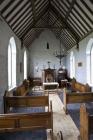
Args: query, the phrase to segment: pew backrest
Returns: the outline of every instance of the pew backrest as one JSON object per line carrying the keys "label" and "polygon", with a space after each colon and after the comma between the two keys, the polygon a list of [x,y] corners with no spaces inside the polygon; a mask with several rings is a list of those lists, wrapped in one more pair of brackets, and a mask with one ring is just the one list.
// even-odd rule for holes
{"label": "pew backrest", "polygon": [[72,90],[82,92],[90,92],[91,91],[91,87],[87,84],[83,84],[79,82],[77,82],[74,78],[72,81],[71,87],[72,85]]}
{"label": "pew backrest", "polygon": [[32,113],[34,114],[28,113],[29,114],[20,113],[16,114],[18,113],[8,114],[0,114],[0,132],[8,132],[25,130],[36,129],[44,128],[45,129],[53,129],[53,116],[52,112],[46,112],[42,113],[38,113],[38,116],[37,113]]}
{"label": "pew backrest", "polygon": [[17,96],[9,97],[11,96],[7,97],[9,96],[4,96],[4,113],[10,112],[9,111],[11,107],[48,107],[48,111],[49,109],[49,95],[45,96]]}
{"label": "pew backrest", "polygon": [[89,113],[85,104],[81,104],[80,109],[80,135],[82,140],[89,140],[90,138],[90,134],[93,134],[93,114],[91,114]]}

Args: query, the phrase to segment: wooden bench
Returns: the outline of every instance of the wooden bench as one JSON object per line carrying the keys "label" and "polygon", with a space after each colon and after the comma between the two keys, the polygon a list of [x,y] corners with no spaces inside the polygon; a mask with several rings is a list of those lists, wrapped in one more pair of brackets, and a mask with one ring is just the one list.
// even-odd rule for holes
{"label": "wooden bench", "polygon": [[92,102],[93,102],[93,92],[70,92],[72,93],[68,92],[66,91],[68,90],[64,89],[63,94],[63,101],[65,113],[67,114],[67,104],[78,103]]}
{"label": "wooden bench", "polygon": [[87,84],[83,84],[75,80],[77,79],[73,78],[71,83],[71,87],[73,91],[84,92],[90,92],[91,90],[90,86]]}
{"label": "wooden bench", "polygon": [[[3,120],[2,122],[6,120],[5,124],[1,124],[3,125],[3,126],[8,123],[8,121],[10,125],[9,126],[8,125],[9,129],[8,128],[4,128],[4,132],[11,130],[16,131],[23,130],[27,129],[27,130],[36,128],[37,129],[43,128],[46,129],[51,129],[51,137],[53,140],[53,115],[52,108],[52,104],[51,100],[49,105],[49,95],[45,96],[31,96],[33,97],[29,96],[8,96],[8,93],[7,95],[6,93],[7,96],[4,96],[4,112],[9,114],[4,115],[6,116],[2,115],[0,116],[4,116],[6,119],[1,119]],[[18,107],[16,108],[23,107],[42,107],[40,106],[45,107],[47,107],[48,108],[46,112],[45,111],[41,113],[42,112],[34,113],[27,113],[29,114],[25,113],[12,113],[12,115],[10,113],[11,106],[12,107]],[[9,115],[9,121],[7,120],[8,119],[7,115]],[[32,122],[29,125],[29,121]],[[15,116],[13,118],[11,117],[11,116]],[[13,119],[13,122],[11,120],[11,118]],[[12,125],[11,127],[11,122],[12,124]],[[28,124],[27,125],[27,126],[24,125]],[[31,121],[30,120],[31,117]],[[17,129],[16,127],[17,125]],[[23,116],[25,117],[22,117]]]}
{"label": "wooden bench", "polygon": [[4,113],[6,113],[10,112],[11,106],[12,108],[15,107],[47,107],[49,111],[49,95],[43,96],[10,96],[10,93],[8,97],[8,94],[5,94],[3,98],[4,104]]}
{"label": "wooden bench", "polygon": [[90,115],[85,104],[82,104],[80,108],[80,134],[81,140],[89,140],[90,138],[90,134],[93,134],[93,113],[91,114]]}
{"label": "wooden bench", "polygon": [[49,112],[38,113],[20,113],[4,114],[0,114],[0,133],[19,131],[29,130],[38,129],[50,129],[51,131],[51,139],[53,139],[53,115],[52,110]]}

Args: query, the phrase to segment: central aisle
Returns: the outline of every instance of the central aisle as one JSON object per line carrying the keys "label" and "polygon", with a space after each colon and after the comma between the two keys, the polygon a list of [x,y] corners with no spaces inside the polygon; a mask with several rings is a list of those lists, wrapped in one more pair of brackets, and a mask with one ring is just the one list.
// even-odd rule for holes
{"label": "central aisle", "polygon": [[50,92],[49,96],[49,100],[52,100],[53,112],[53,120],[54,136],[55,140],[56,140],[55,134],[56,136],[57,134],[60,130],[61,130],[63,134],[63,140],[78,140],[79,132],[79,130],[78,130],[70,116],[71,115],[67,115],[64,113],[63,106],[63,105],[58,95],[58,94],[55,93],[51,94]]}

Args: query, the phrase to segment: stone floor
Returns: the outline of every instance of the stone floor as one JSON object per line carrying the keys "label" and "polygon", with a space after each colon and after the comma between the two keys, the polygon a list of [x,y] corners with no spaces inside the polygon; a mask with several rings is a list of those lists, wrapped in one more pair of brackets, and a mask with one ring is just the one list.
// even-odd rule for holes
{"label": "stone floor", "polygon": [[70,116],[71,115],[66,115],[63,109],[63,105],[60,99],[61,98],[59,98],[57,93],[50,93],[49,95],[49,99],[52,100],[53,112],[53,125],[54,131],[53,129],[54,133],[54,140],[59,140],[61,139],[57,137],[57,133],[60,131],[62,131],[63,136],[63,140],[78,140],[78,136],[80,135],[78,130],[76,126]]}

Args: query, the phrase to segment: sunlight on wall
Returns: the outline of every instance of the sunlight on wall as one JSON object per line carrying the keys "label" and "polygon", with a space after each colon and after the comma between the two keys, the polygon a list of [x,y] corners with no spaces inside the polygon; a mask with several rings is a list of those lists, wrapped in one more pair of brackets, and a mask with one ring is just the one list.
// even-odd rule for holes
{"label": "sunlight on wall", "polygon": [[87,83],[91,85],[93,85],[93,38],[91,38],[88,43],[87,46],[86,51],[86,55],[87,69],[86,68],[87,71]]}
{"label": "sunlight on wall", "polygon": [[11,89],[15,87],[16,85],[16,46],[15,42],[14,37],[11,37],[9,42],[8,49],[8,89]]}

